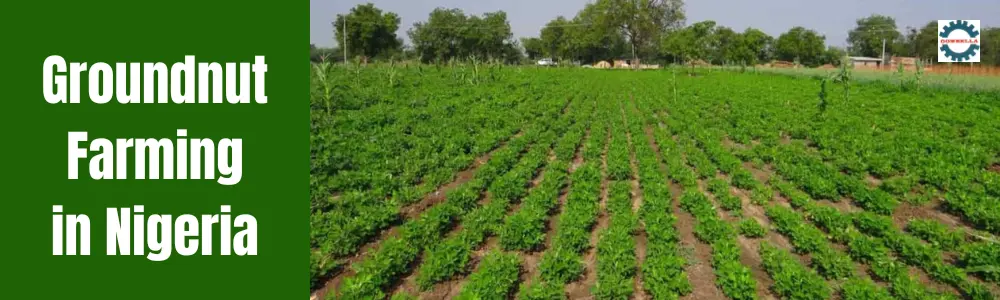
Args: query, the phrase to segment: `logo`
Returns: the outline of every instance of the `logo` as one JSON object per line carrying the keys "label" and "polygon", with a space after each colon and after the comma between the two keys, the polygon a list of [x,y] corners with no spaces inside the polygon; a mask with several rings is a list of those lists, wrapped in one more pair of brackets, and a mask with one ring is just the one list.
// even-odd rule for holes
{"label": "logo", "polygon": [[938,62],[980,62],[980,38],[979,33],[980,20],[938,20]]}

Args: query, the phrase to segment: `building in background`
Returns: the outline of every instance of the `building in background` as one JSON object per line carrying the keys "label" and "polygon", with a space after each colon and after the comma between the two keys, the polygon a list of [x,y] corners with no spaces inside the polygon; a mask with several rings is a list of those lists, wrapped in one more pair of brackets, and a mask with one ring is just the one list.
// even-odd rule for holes
{"label": "building in background", "polygon": [[866,57],[860,57],[852,56],[848,57],[855,68],[877,68],[881,67],[882,63],[882,59],[878,58]]}

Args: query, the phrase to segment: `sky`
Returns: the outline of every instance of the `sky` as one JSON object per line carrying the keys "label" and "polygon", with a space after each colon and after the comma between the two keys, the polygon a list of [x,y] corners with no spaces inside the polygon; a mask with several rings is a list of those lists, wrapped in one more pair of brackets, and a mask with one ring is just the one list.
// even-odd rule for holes
{"label": "sky", "polygon": [[[844,0],[834,1],[796,0],[758,0],[754,1],[734,0],[689,0],[684,3],[688,24],[706,20],[741,31],[748,27],[757,28],[775,37],[795,26],[802,26],[816,31],[826,36],[826,44],[834,46],[846,46],[847,31],[855,27],[857,19],[874,14],[880,14],[894,17],[901,32],[908,26],[919,28],[931,20],[946,19],[980,19],[984,27],[1000,27],[1000,0]],[[336,15],[347,13],[355,5],[370,2],[384,11],[396,12],[401,18],[400,30],[396,34],[408,44],[409,40],[406,33],[413,23],[426,21],[430,12],[437,7],[458,8],[469,14],[479,14],[500,10],[505,10],[515,38],[538,36],[541,28],[549,21],[560,15],[572,18],[589,0],[359,0],[310,0],[310,42],[320,47],[332,47],[337,45],[333,33],[332,23]]]}

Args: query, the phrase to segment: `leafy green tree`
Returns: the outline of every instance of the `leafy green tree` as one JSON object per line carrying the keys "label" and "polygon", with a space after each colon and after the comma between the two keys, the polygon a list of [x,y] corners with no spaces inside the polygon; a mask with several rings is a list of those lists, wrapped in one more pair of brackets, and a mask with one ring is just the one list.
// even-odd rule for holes
{"label": "leafy green tree", "polygon": [[700,59],[703,60],[707,59],[712,52],[717,39],[716,34],[716,22],[709,20],[692,24],[689,28],[691,31],[690,35],[691,39],[691,59],[696,60]]}
{"label": "leafy green tree", "polygon": [[426,22],[417,22],[408,32],[416,52],[422,62],[443,61],[454,59],[466,59],[474,57],[480,59],[502,59],[507,62],[515,62],[521,58],[517,43],[512,37],[513,35],[505,12],[501,11],[486,13],[481,17],[477,16],[467,16],[459,9],[450,9],[438,8],[431,12]]}
{"label": "leafy green tree", "polygon": [[[345,15],[341,14],[337,16],[333,24],[337,41],[342,44],[345,40],[345,33],[348,50],[351,55],[359,55],[366,59],[398,51],[402,44],[401,39],[397,38],[396,33],[399,27],[400,19],[398,15],[392,12],[384,12],[370,3],[358,5],[351,9],[349,13]],[[348,22],[344,33],[344,22]]]}
{"label": "leafy green tree", "polygon": [[679,63],[684,63],[696,56],[697,56],[694,44],[694,35],[693,30],[689,27],[669,31],[663,35],[661,39],[660,52],[661,56],[666,58],[671,61]]}
{"label": "leafy green tree", "polygon": [[773,56],[772,52],[773,50],[774,38],[760,30],[753,28],[747,28],[742,34],[742,48],[738,57],[743,61],[750,65],[755,65],[762,62],[766,62],[771,60]]}
{"label": "leafy green tree", "polygon": [[577,14],[566,29],[567,36],[564,46],[564,52],[557,55],[564,58],[571,58],[586,63],[590,63],[619,57],[626,53],[626,40],[615,27],[605,26],[604,20],[606,11],[597,3],[589,3]]}
{"label": "leafy green tree", "polygon": [[830,64],[835,66],[839,66],[842,60],[847,54],[846,50],[839,47],[831,46],[826,49],[824,53],[823,64]]}
{"label": "leafy green tree", "polygon": [[534,60],[540,58],[545,52],[545,48],[542,39],[535,37],[525,37],[520,39],[524,52],[528,59]]}
{"label": "leafy green tree", "polygon": [[775,54],[777,59],[785,61],[794,61],[809,67],[815,67],[822,64],[825,50],[825,37],[812,30],[797,26],[792,28],[788,32],[781,34],[775,43]]}
{"label": "leafy green tree", "polygon": [[741,59],[740,55],[743,37],[738,33],[732,30],[730,27],[720,26],[714,29],[715,34],[711,41],[712,42],[713,54],[711,59],[711,63],[720,65],[727,64],[736,63],[738,64]]}
{"label": "leafy green tree", "polygon": [[925,59],[936,58],[938,49],[937,45],[938,37],[938,32],[937,21],[931,21],[922,28],[920,30],[916,35],[913,41],[914,46],[913,55]]}
{"label": "leafy green tree", "polygon": [[981,62],[989,65],[1000,66],[1000,27],[984,28],[980,33],[981,48],[986,50],[980,52],[981,58]]}
{"label": "leafy green tree", "polygon": [[570,35],[569,31],[571,30],[572,22],[561,16],[558,17],[547,23],[545,27],[542,28],[540,36],[543,47],[543,54],[555,58],[561,59],[568,55],[568,46]]}
{"label": "leafy green tree", "polygon": [[908,27],[905,35],[898,40],[893,47],[895,55],[911,57],[918,57],[924,59],[930,59],[937,56],[937,21],[930,21],[925,26],[918,28]]}
{"label": "leafy green tree", "polygon": [[668,29],[677,27],[684,22],[683,0],[599,0],[595,3],[603,13],[598,20],[598,26],[617,28],[629,43],[633,58],[642,53],[648,53],[653,47],[660,34]]}
{"label": "leafy green tree", "polygon": [[885,51],[886,55],[896,53],[896,41],[902,38],[902,36],[897,29],[896,20],[891,17],[874,14],[868,17],[856,20],[856,27],[849,32],[847,41],[849,42],[851,52],[856,55],[871,57],[881,57],[882,51],[883,40],[885,40]]}
{"label": "leafy green tree", "polygon": [[716,22],[708,20],[696,23],[684,28],[679,29],[668,32],[661,42],[661,49],[662,55],[673,58],[682,62],[693,62],[699,60],[706,60],[711,58],[715,50],[715,38]]}

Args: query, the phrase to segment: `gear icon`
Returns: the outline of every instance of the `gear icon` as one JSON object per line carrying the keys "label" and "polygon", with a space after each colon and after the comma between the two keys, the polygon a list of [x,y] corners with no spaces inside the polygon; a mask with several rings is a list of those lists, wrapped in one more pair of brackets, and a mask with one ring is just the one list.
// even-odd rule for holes
{"label": "gear icon", "polygon": [[[957,20],[955,21],[949,22],[949,25],[944,26],[943,32],[939,32],[939,36],[942,38],[948,38],[953,31],[958,30],[966,31],[970,38],[976,38],[980,32],[975,29],[975,25],[971,25],[968,21]],[[940,50],[944,52],[944,55],[954,61],[960,62],[965,60],[969,60],[971,56],[975,55],[981,46],[972,44],[969,48],[962,52],[956,52],[950,49],[949,45],[941,45]]]}

